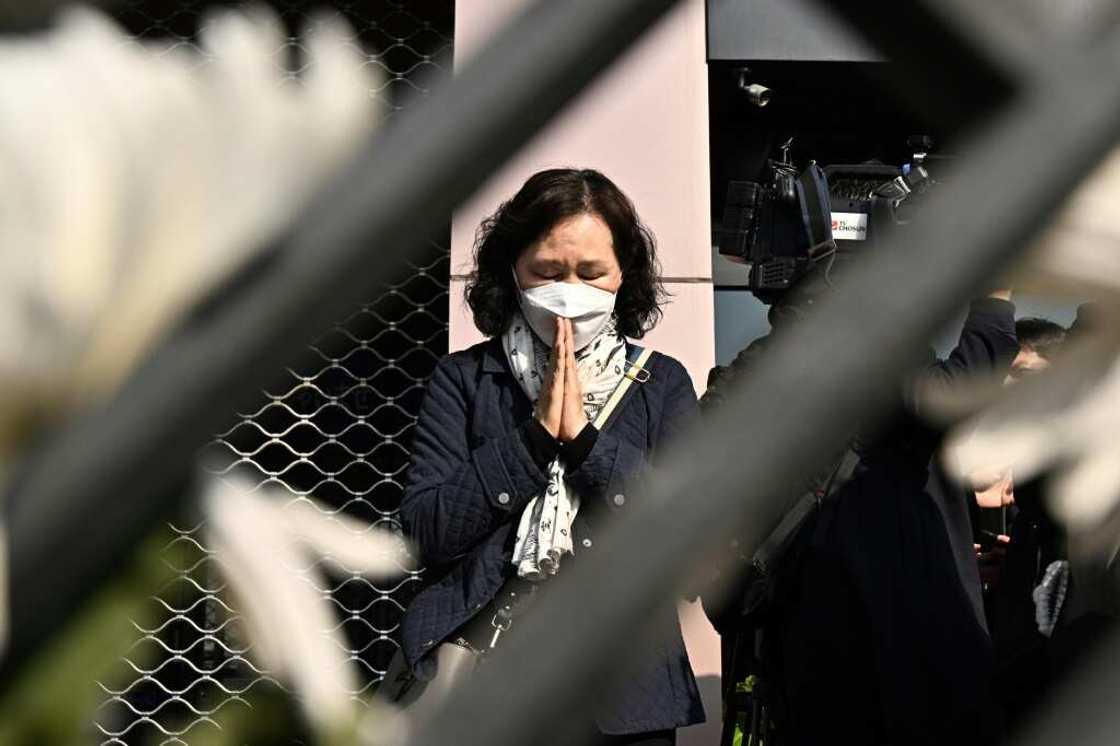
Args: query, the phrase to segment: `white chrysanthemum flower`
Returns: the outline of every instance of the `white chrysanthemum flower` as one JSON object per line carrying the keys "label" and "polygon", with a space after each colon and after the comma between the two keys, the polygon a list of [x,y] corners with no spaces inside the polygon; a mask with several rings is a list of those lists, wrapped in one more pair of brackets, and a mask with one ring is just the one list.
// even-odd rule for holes
{"label": "white chrysanthemum flower", "polygon": [[[277,16],[263,9],[219,13],[201,31],[200,48],[169,48],[136,42],[104,15],[88,8],[64,11],[55,27],[40,34],[0,38],[0,224],[0,379],[8,395],[0,403],[0,475],[38,423],[66,407],[111,390],[189,307],[279,236],[331,174],[359,151],[379,122],[377,67],[369,65],[349,26],[337,15],[314,18],[301,45],[305,58],[298,79],[287,70],[280,53],[290,46]],[[297,555],[294,546],[330,547],[333,554],[356,566],[383,537],[356,538],[323,525],[321,520],[273,515],[248,498],[233,498],[215,513],[228,529],[230,510],[261,521],[259,529],[277,540],[274,549],[288,559]],[[238,587],[261,609],[266,602],[250,582],[259,570],[228,531],[216,533],[228,553],[240,557]],[[329,699],[320,680],[309,677],[303,686],[314,699]],[[288,644],[262,634],[268,657],[284,654]],[[303,642],[296,659],[322,653],[322,646]],[[5,609],[0,604],[0,642],[6,629]],[[323,611],[312,608],[307,614],[321,622]],[[287,600],[307,599],[289,589]],[[0,550],[0,590],[4,571]]]}
{"label": "white chrysanthemum flower", "polygon": [[262,9],[216,14],[200,34],[200,47],[168,48],[138,43],[95,10],[76,8],[62,14],[56,27],[39,35],[0,39],[0,200],[4,230],[0,258],[0,375],[9,391],[18,391],[0,411],[0,434],[15,408],[108,391],[188,307],[282,232],[318,188],[368,140],[380,117],[374,93],[380,79],[376,67],[367,64],[352,31],[339,15],[314,18],[300,47],[305,57],[298,78],[285,68],[286,33],[273,13]]}
{"label": "white chrysanthemum flower", "polygon": [[359,688],[355,669],[349,662],[330,602],[307,578],[307,573],[321,572],[321,559],[375,579],[400,575],[408,553],[400,536],[369,527],[342,514],[329,514],[307,499],[291,500],[291,495],[279,489],[256,491],[240,480],[214,480],[203,495],[203,510],[207,520],[208,542],[222,568],[239,613],[244,616],[252,641],[252,652],[269,671],[292,688],[309,722],[326,734],[341,727],[356,726],[362,714],[352,696]]}

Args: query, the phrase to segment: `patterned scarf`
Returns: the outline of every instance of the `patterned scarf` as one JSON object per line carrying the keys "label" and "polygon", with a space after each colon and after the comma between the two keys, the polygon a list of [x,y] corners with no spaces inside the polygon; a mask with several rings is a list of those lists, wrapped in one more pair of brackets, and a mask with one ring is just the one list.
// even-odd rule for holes
{"label": "patterned scarf", "polygon": [[[543,495],[533,496],[521,515],[512,561],[520,577],[533,581],[540,581],[556,574],[562,555],[573,553],[572,522],[579,508],[580,499],[564,482],[565,464],[557,457],[547,466],[548,482]],[[626,358],[626,344],[613,319],[599,335],[575,355],[585,413],[589,421],[593,421],[622,379]],[[550,348],[537,338],[518,310],[501,341],[512,371],[534,407],[548,373]]]}

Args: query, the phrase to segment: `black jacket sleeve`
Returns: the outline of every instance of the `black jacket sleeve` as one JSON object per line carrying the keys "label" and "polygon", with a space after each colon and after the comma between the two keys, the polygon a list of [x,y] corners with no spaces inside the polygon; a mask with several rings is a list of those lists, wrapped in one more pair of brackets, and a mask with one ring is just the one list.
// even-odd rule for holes
{"label": "black jacket sleeve", "polygon": [[922,413],[925,396],[947,390],[969,378],[1002,377],[1006,375],[1019,349],[1015,331],[1015,304],[1000,299],[984,298],[973,301],[963,326],[957,345],[946,359],[937,360],[927,367],[916,384],[908,394],[908,402],[915,413]]}
{"label": "black jacket sleeve", "polygon": [[727,390],[741,378],[749,373],[750,369],[763,354],[770,341],[770,335],[755,340],[742,350],[728,366],[716,366],[709,372],[706,389],[699,402],[700,409],[705,411],[717,409],[725,400]]}

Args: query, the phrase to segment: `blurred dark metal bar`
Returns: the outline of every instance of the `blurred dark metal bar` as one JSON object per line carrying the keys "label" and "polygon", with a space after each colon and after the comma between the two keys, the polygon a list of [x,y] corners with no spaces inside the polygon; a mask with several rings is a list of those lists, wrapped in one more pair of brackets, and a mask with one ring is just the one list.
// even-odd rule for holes
{"label": "blurred dark metal bar", "polygon": [[1120,91],[1113,74],[1120,66],[1120,33],[1114,33],[1102,47],[1066,59],[1022,82],[1020,95],[965,144],[967,153],[947,186],[933,195],[904,238],[898,235],[843,276],[815,314],[774,345],[721,412],[680,439],[680,447],[635,492],[626,516],[538,601],[531,622],[514,627],[471,686],[459,689],[435,722],[423,724],[415,743],[433,746],[453,742],[462,746],[535,742],[571,720],[594,711],[607,676],[619,673],[620,659],[639,640],[651,611],[672,602],[695,578],[702,563],[732,554],[722,550],[733,538],[750,549],[774,526],[803,474],[818,468],[848,440],[856,426],[896,403],[903,375],[917,362],[935,332],[967,298],[987,288],[1060,203],[1114,145],[1120,133]]}
{"label": "blurred dark metal bar", "polygon": [[[19,33],[44,29],[50,26],[58,12],[67,6],[78,4],[71,0],[0,0],[0,32]],[[82,4],[88,6],[97,6],[109,11],[123,4],[125,0],[86,0]]]}
{"label": "blurred dark metal bar", "polygon": [[3,673],[8,674],[54,631],[81,599],[170,511],[190,474],[197,449],[316,337],[378,291],[379,284],[401,270],[408,255],[422,246],[439,222],[591,80],[674,5],[674,0],[539,0],[487,45],[459,76],[402,117],[299,218],[264,270],[232,297],[177,332],[110,402],[71,425],[37,452],[8,501],[13,638]]}
{"label": "blurred dark metal bar", "polygon": [[851,23],[854,30],[893,60],[906,64],[922,64],[933,68],[951,66],[956,76],[968,81],[974,74],[993,75],[1011,85],[1026,79],[1041,66],[1036,41],[1023,26],[1009,21],[1005,13],[1007,6],[996,3],[978,4],[963,0],[917,0],[894,7],[857,6],[838,0],[814,0],[815,4],[828,7],[831,12]]}
{"label": "blurred dark metal bar", "polygon": [[[956,129],[976,123],[1009,99],[1017,85],[1039,65],[1041,49],[988,3],[976,3],[969,0],[916,0],[904,3],[869,3],[841,1],[821,2],[874,45],[893,64],[888,72],[898,92],[935,124]],[[1046,59],[1051,62],[1051,50],[1047,50]]]}

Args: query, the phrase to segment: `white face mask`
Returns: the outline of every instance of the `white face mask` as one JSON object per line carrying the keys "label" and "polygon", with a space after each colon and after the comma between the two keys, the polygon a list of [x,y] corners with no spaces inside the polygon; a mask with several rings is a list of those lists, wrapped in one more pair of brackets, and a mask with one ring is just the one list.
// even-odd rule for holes
{"label": "white face mask", "polygon": [[519,290],[519,301],[523,314],[530,326],[540,339],[550,346],[555,342],[555,317],[571,318],[575,350],[581,349],[591,342],[609,323],[615,306],[616,294],[582,283],[553,282],[521,291],[515,275],[515,283]]}

